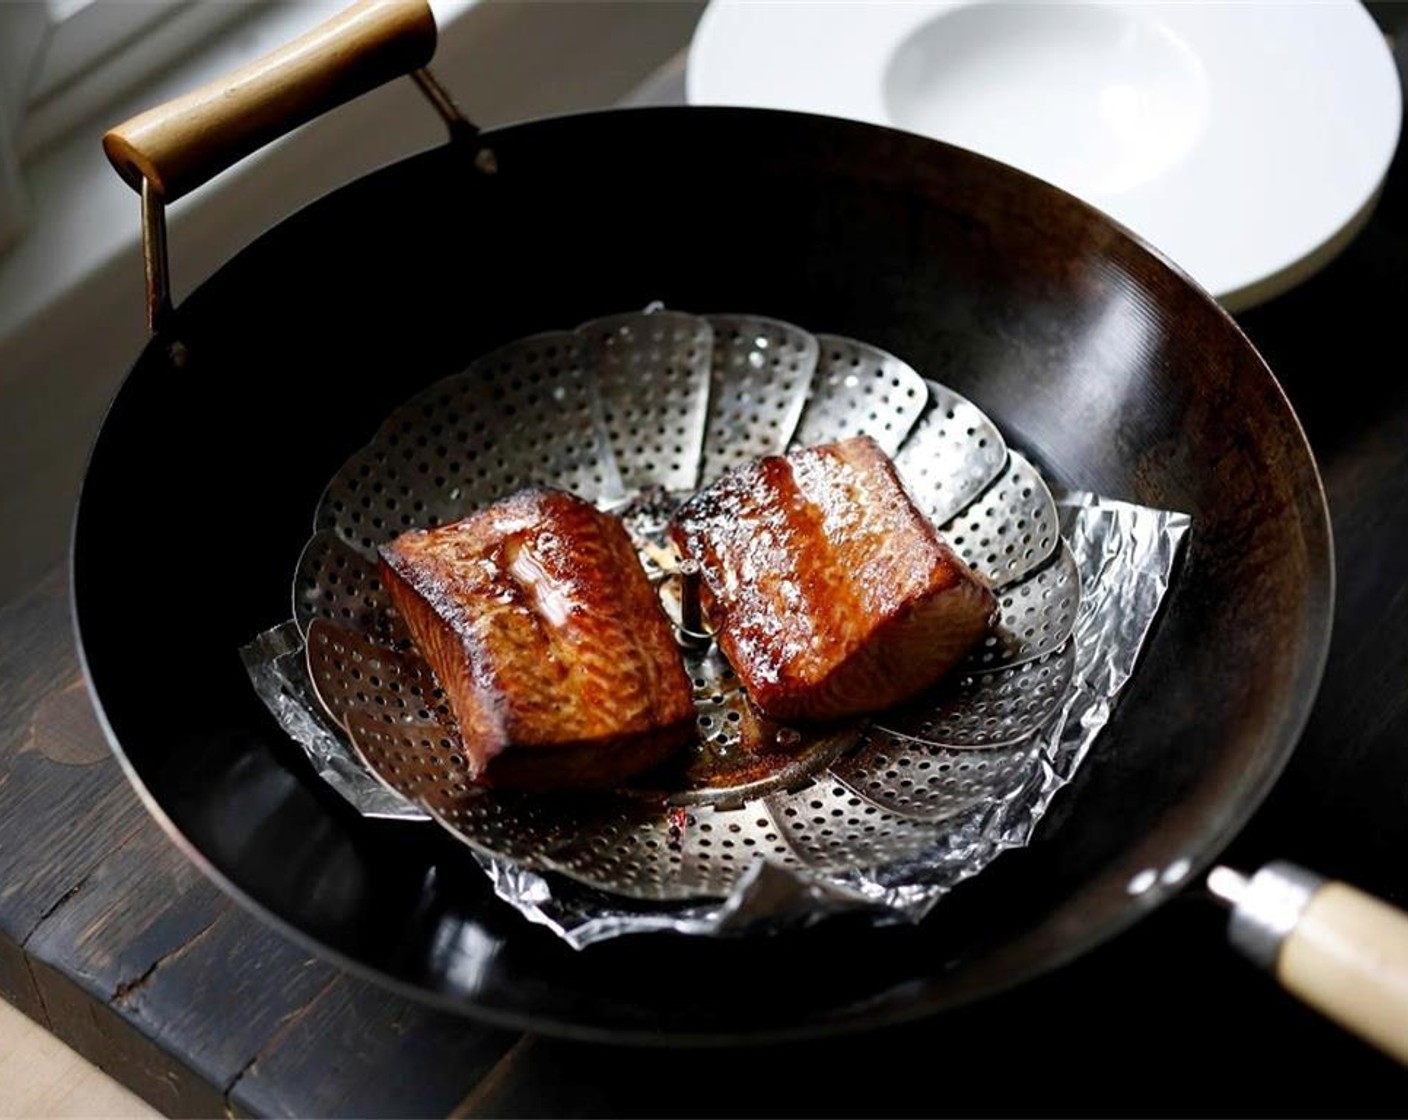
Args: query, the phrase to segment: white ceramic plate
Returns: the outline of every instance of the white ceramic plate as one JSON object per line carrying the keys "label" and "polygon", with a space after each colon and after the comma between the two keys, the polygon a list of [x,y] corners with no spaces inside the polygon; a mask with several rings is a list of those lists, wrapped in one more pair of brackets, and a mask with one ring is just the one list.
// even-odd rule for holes
{"label": "white ceramic plate", "polygon": [[794,109],[884,124],[946,140],[1021,168],[1076,194],[1147,238],[1234,311],[1279,294],[1327,262],[1366,221],[1398,141],[1403,97],[1385,39],[1358,0],[1175,0],[1171,2],[1043,2],[1039,0],[713,0],[698,27],[689,55],[687,85],[689,102]]}

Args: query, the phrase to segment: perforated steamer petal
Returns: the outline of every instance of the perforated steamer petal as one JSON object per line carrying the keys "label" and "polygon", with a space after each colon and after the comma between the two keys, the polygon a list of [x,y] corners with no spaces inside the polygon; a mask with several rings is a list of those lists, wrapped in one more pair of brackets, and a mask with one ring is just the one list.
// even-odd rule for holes
{"label": "perforated steamer petal", "polygon": [[[673,311],[618,315],[511,343],[402,405],[332,480],[315,514],[317,531],[299,559],[293,593],[295,618],[306,639],[309,672],[319,696],[371,771],[477,850],[627,897],[658,901],[727,896],[754,862],[764,858],[801,876],[828,878],[905,859],[931,845],[952,817],[1011,788],[1036,760],[1035,736],[1052,719],[1070,685],[1073,658],[1069,638],[1080,596],[1075,564],[1058,535],[1055,505],[1039,475],[974,405],[876,347],[753,315],[692,316]],[[559,486],[623,513],[654,571],[663,523],[682,497],[744,459],[864,432],[892,454],[918,505],[998,591],[1001,622],[946,685],[922,702],[821,734],[762,722],[716,648],[684,651],[694,685],[704,782],[687,769],[671,789],[582,795],[524,795],[477,789],[468,782],[462,741],[432,674],[416,652],[379,583],[374,548],[409,527],[451,521],[528,484]],[[757,744],[772,744],[773,765],[753,767]]]}

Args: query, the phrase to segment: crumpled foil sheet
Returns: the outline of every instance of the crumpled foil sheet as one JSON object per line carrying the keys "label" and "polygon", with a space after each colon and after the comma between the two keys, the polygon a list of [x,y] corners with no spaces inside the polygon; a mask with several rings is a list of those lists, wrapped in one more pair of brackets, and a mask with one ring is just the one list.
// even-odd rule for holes
{"label": "crumpled foil sheet", "polygon": [[303,747],[317,774],[365,817],[431,821],[427,814],[367,770],[340,732],[336,729],[317,698],[307,674],[303,639],[296,624],[291,620],[262,633],[240,650],[241,658],[258,695],[286,733]]}
{"label": "crumpled foil sheet", "polygon": [[[1055,794],[1073,778],[1130,677],[1173,578],[1178,554],[1192,522],[1186,514],[1143,507],[1080,491],[1060,496],[1061,532],[1073,551],[1081,579],[1081,603],[1074,630],[1075,671],[1064,701],[1051,723],[1029,740],[1026,757],[1004,789],[953,818],[936,843],[913,857],[840,875],[798,872],[759,860],[727,899],[655,905],[609,895],[555,875],[541,874],[499,857],[473,852],[498,895],[531,921],[548,927],[575,949],[625,934],[665,930],[695,935],[725,936],[812,924],[838,912],[864,910],[878,923],[919,922],[954,885],[980,872],[1003,851],[1027,844]],[[303,746],[319,775],[365,816],[428,819],[422,811],[367,772],[345,741],[331,728],[307,681],[298,629],[291,621],[260,635],[241,652],[254,686],[282,727]]]}

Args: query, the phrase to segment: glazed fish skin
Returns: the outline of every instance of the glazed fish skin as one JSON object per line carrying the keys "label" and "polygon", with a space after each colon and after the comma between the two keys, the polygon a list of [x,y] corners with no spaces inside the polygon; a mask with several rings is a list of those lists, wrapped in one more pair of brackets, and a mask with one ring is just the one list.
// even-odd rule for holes
{"label": "glazed fish skin", "polygon": [[471,777],[480,784],[521,788],[616,785],[661,761],[694,734],[691,687],[670,628],[621,522],[569,493],[539,488],[518,493],[460,521],[438,528],[408,532],[381,549],[381,572],[393,602],[445,692],[465,742]]}
{"label": "glazed fish skin", "polygon": [[679,508],[670,533],[681,553],[701,563],[705,608],[721,648],[759,708],[771,718],[786,721],[834,720],[883,710],[925,691],[952,669],[986,634],[998,604],[990,588],[944,543],[907,494],[890,460],[869,437],[863,436],[745,463]]}

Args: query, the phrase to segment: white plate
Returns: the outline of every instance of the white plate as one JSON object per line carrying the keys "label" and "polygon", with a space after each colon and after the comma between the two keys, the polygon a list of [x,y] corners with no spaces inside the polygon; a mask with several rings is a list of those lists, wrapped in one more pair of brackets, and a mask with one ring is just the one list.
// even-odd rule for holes
{"label": "white plate", "polygon": [[1022,168],[1081,197],[1147,238],[1234,311],[1268,298],[1306,278],[1343,247],[1368,217],[1398,141],[1403,99],[1387,42],[1358,0],[1250,0],[1076,3],[1004,0],[863,0],[713,0],[698,27],[689,55],[687,85],[689,102],[795,109],[888,125],[943,139]]}

